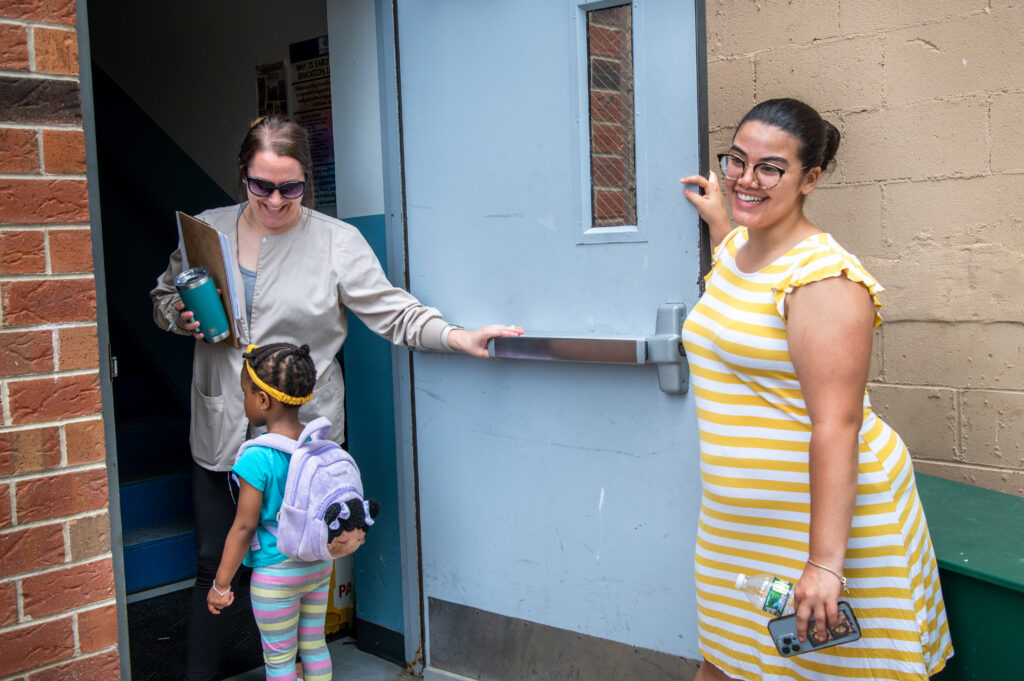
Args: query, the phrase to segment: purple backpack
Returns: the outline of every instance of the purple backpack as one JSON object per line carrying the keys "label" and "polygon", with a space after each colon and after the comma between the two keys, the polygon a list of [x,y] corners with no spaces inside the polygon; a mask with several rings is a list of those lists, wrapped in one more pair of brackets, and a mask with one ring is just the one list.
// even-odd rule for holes
{"label": "purple backpack", "polygon": [[353,458],[334,441],[327,439],[330,423],[326,418],[320,417],[307,424],[297,441],[278,434],[267,433],[242,443],[236,459],[250,446],[265,446],[291,454],[286,485],[277,527],[264,525],[277,539],[277,548],[283,555],[302,561],[332,560],[330,543],[344,531],[355,528],[368,529],[377,513],[377,501],[363,499],[363,489],[359,470]]}

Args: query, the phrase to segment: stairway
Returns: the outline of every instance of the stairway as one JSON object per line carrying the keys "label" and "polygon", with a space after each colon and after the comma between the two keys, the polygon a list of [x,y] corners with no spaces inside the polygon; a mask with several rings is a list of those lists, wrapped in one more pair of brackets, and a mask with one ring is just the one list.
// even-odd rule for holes
{"label": "stairway", "polygon": [[166,388],[136,347],[123,341],[124,335],[111,332],[112,350],[118,360],[118,376],[114,382],[114,393],[120,499],[126,592],[132,593],[194,577],[195,572],[195,537],[192,520],[191,461],[188,438],[188,410]]}
{"label": "stairway", "polygon": [[118,365],[113,390],[126,591],[131,594],[194,577],[195,567],[195,538],[192,520],[190,447],[188,442],[189,390],[194,340],[164,331],[154,324],[149,294],[178,240],[174,211],[179,210],[194,214],[204,207],[230,205],[234,201],[96,64],[92,63],[106,298],[111,355]]}

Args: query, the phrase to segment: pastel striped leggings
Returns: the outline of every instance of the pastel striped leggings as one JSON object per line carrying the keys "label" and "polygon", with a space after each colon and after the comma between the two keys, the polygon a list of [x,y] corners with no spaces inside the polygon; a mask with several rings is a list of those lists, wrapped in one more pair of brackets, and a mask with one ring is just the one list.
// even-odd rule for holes
{"label": "pastel striped leggings", "polygon": [[330,681],[332,674],[331,660],[325,641],[324,626],[332,564],[330,561],[305,562],[289,559],[280,563],[253,569],[250,589],[253,612],[261,635],[267,681],[294,681],[296,677],[295,667],[296,653],[300,651],[306,681]]}

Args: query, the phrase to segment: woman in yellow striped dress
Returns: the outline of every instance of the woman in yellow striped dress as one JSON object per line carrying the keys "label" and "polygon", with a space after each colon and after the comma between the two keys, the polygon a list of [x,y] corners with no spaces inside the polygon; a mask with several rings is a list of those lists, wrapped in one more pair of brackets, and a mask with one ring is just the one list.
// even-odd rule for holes
{"label": "woman in yellow striped dress", "polygon": [[[934,553],[916,487],[910,456],[900,437],[871,410],[866,388],[874,326],[880,323],[877,295],[882,289],[859,261],[805,217],[802,205],[834,158],[840,133],[804,103],[785,98],[758,104],[741,121],[728,152],[720,157],[733,219],[742,226],[732,231],[715,175],[684,178],[706,191],[685,193],[709,224],[715,254],[705,293],[684,324],[684,336],[699,416],[703,493],[695,561],[700,649],[705,659],[697,681],[732,679],[755,681],[839,679],[923,680],[942,669],[952,652]],[[768,614],[752,606],[734,584],[737,574],[772,574],[793,583],[800,638],[806,635],[808,619],[836,621],[838,599],[850,602],[862,628],[861,640],[790,657],[780,656],[767,633]]]}

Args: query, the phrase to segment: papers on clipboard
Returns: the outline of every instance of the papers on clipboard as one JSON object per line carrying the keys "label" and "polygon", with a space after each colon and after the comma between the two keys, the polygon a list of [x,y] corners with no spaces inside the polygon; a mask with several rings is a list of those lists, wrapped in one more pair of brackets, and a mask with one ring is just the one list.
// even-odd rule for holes
{"label": "papers on clipboard", "polygon": [[240,347],[241,310],[239,293],[236,287],[234,274],[235,268],[232,250],[227,236],[206,223],[182,212],[178,211],[176,215],[181,241],[184,245],[183,268],[204,267],[209,270],[209,274],[220,291],[223,304],[231,320],[229,337],[224,341],[237,348]]}

